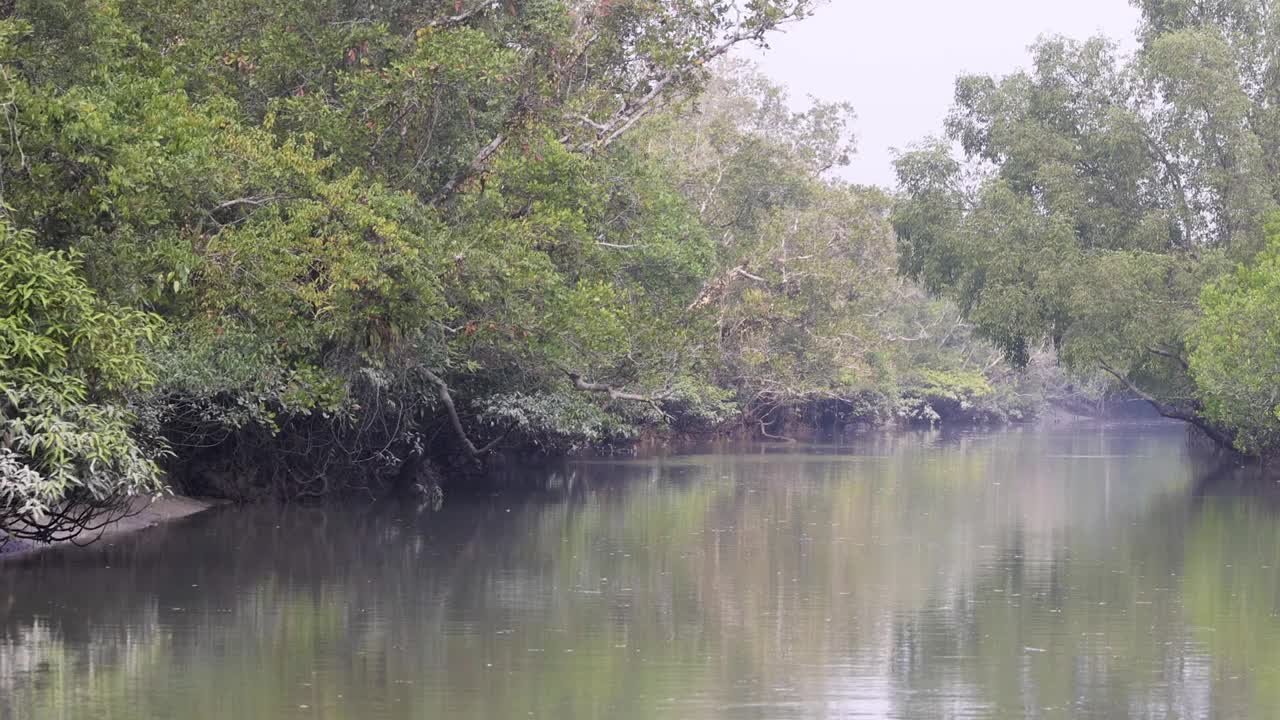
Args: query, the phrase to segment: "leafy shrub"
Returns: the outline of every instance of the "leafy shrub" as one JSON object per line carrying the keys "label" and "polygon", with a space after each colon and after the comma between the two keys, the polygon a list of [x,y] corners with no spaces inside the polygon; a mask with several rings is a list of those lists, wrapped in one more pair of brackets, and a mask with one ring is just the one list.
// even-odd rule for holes
{"label": "leafy shrub", "polygon": [[36,250],[30,232],[15,232],[8,223],[0,223],[0,543],[17,536],[46,542],[71,537],[124,511],[131,495],[160,492],[162,485],[155,459],[164,450],[153,440],[139,439],[125,401],[126,393],[154,381],[140,348],[153,335],[157,321],[152,316],[103,303],[81,278],[76,253]]}
{"label": "leafy shrub", "polygon": [[1031,419],[1033,408],[1012,389],[1001,387],[998,391],[982,373],[972,370],[943,371],[937,370],[925,370],[918,373],[915,380],[904,389],[898,404],[898,416],[907,423],[935,425],[953,422],[994,424]]}

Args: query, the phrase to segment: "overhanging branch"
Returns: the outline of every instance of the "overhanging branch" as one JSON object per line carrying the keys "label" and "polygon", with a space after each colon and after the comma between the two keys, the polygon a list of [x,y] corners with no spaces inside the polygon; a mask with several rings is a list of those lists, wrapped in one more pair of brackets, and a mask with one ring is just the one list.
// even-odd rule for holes
{"label": "overhanging branch", "polygon": [[1185,371],[1190,371],[1189,363],[1181,356],[1175,353],[1157,348],[1148,346],[1147,351],[1152,354],[1172,360],[1177,363]]}
{"label": "overhanging branch", "polygon": [[581,391],[605,394],[615,400],[623,400],[655,404],[670,397],[670,391],[655,395],[646,395],[633,393],[620,390],[610,385],[602,383],[587,382],[577,372],[566,372],[575,388]]}
{"label": "overhanging branch", "polygon": [[1220,446],[1231,451],[1235,451],[1234,438],[1232,434],[1216,427],[1193,410],[1181,408],[1162,401],[1140,388],[1127,377],[1105,363],[1100,363],[1101,369],[1119,380],[1128,390],[1154,407],[1161,416],[1186,422],[1198,428]]}
{"label": "overhanging branch", "polygon": [[660,76],[649,80],[649,91],[634,101],[629,101],[612,117],[604,123],[591,122],[596,128],[596,135],[594,139],[580,146],[579,151],[588,154],[603,151],[634,127],[636,123],[652,111],[667,92],[669,88],[693,69],[702,67],[725,54],[744,41],[760,41],[772,26],[734,33],[723,41],[696,54],[691,60],[690,65],[670,70]]}
{"label": "overhanging branch", "polygon": [[[682,80],[743,42],[760,41],[770,32],[782,25],[805,16],[803,12],[797,10],[765,26],[738,30],[721,41],[694,54],[687,64],[637,82],[633,87],[636,91],[647,86],[647,90],[639,97],[625,102],[622,108],[604,122],[598,122],[585,115],[577,114],[570,117],[592,127],[594,138],[576,147],[578,152],[589,155],[603,151],[628,132],[642,119],[656,108],[661,100]],[[473,179],[487,174],[494,158],[528,115],[527,103],[522,100],[499,132],[475,157],[472,161],[449,180],[429,201],[433,206],[443,204]],[[464,24],[474,17],[502,5],[500,0],[489,0],[469,11],[435,21],[427,27],[446,28]],[[581,43],[584,52],[593,37],[586,43]]]}
{"label": "overhanging branch", "polygon": [[421,372],[426,379],[436,386],[439,399],[445,408],[452,428],[464,452],[470,460],[476,461],[496,448],[499,443],[507,437],[509,430],[484,446],[477,448],[467,434],[461,420],[447,383],[441,378],[430,370],[425,368],[420,368]]}

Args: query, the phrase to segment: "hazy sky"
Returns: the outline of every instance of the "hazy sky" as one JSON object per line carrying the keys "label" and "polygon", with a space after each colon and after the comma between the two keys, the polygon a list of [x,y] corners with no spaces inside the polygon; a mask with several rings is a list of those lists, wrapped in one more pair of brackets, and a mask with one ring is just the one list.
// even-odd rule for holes
{"label": "hazy sky", "polygon": [[955,76],[965,72],[1004,74],[1028,64],[1027,47],[1041,34],[1059,34],[1080,39],[1101,33],[1120,41],[1122,48],[1131,49],[1138,16],[1125,0],[830,0],[815,16],[789,28],[785,34],[772,36],[771,49],[761,55],[751,54],[769,76],[789,87],[794,104],[802,104],[807,96],[852,102],[857,112],[858,154],[842,175],[855,182],[888,185],[894,183],[891,148],[903,148],[927,135],[938,134],[950,104]]}

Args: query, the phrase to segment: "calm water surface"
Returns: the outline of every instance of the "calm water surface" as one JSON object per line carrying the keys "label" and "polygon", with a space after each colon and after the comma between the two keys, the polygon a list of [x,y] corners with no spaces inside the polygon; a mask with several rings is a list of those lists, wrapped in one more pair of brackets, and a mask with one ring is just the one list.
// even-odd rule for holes
{"label": "calm water surface", "polygon": [[448,500],[440,512],[377,507],[221,510],[90,550],[59,551],[0,565],[0,719],[519,718],[1280,718],[1280,496],[1274,483],[1194,463],[1176,426],[1114,426],[1100,429],[878,436],[839,446],[760,447],[724,453],[637,460],[590,460],[520,471],[531,490]]}

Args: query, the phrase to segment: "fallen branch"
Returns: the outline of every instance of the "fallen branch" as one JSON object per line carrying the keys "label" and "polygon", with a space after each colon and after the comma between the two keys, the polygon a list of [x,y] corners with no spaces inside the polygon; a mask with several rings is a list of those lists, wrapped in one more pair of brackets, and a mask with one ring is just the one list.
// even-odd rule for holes
{"label": "fallen branch", "polygon": [[599,132],[605,132],[608,130],[607,126],[596,122],[585,115],[579,114],[571,114],[566,116],[567,119],[575,119],[589,126]]}

